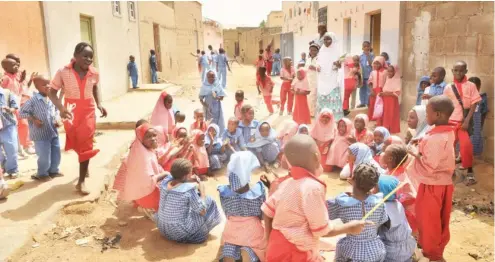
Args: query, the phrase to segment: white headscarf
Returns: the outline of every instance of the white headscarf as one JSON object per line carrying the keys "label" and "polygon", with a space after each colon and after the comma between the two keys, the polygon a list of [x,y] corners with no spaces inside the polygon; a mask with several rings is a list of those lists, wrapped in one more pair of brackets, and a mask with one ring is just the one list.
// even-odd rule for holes
{"label": "white headscarf", "polygon": [[260,164],[256,156],[250,151],[240,151],[231,155],[231,157],[227,167],[228,172],[226,173],[229,175],[235,175],[239,179],[240,185],[237,184],[238,188],[232,188],[233,192],[243,187],[250,182],[250,179],[252,170],[260,166]]}
{"label": "white headscarf", "polygon": [[329,37],[332,39],[332,43],[328,48],[323,44],[320,48],[317,62],[321,69],[319,74],[317,94],[322,95],[327,95],[331,93],[334,89],[342,85],[343,77],[343,72],[342,68],[334,71],[333,64],[334,62],[339,60],[342,52],[336,36],[334,32],[328,32],[324,34],[323,38]]}
{"label": "white headscarf", "polygon": [[416,113],[418,118],[418,122],[415,131],[416,132],[413,138],[414,139],[418,139],[423,137],[430,128],[431,127],[427,124],[426,117],[426,106],[422,105],[418,105],[413,107],[413,109]]}

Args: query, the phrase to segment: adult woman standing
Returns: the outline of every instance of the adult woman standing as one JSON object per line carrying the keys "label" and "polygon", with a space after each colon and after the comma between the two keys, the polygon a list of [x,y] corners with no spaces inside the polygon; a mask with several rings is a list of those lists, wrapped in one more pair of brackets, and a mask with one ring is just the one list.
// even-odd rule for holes
{"label": "adult woman standing", "polygon": [[[82,42],[77,44],[74,51],[73,58],[69,64],[58,70],[51,83],[51,88],[49,94],[51,100],[60,112],[61,118],[66,120],[64,126],[66,133],[66,140],[65,151],[74,150],[78,155],[80,165],[79,172],[79,178],[76,188],[80,193],[86,195],[90,193],[85,186],[84,182],[88,172],[90,159],[96,155],[100,150],[93,148],[93,139],[96,128],[96,120],[95,111],[96,107],[101,113],[101,117],[107,117],[107,112],[101,103],[98,85],[99,79],[99,74],[91,65],[93,62],[93,48],[87,43]],[[65,95],[65,105],[62,105],[61,99],[56,95],[60,89]]]}
{"label": "adult woman standing", "polygon": [[326,32],[323,37],[325,43],[321,46],[318,54],[318,60],[317,62],[319,70],[318,78],[317,97],[317,114],[324,108],[327,108],[331,110],[337,123],[343,116],[342,99],[341,88],[343,80],[343,70],[341,70],[341,64],[339,60],[341,53],[340,47],[337,42],[335,33],[331,32]]}

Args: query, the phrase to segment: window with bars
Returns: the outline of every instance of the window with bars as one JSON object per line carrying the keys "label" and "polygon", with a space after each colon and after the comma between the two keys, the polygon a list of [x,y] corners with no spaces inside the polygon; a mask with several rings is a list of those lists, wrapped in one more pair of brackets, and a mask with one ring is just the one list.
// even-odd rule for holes
{"label": "window with bars", "polygon": [[327,7],[323,7],[318,10],[318,24],[323,24],[327,25]]}
{"label": "window with bars", "polygon": [[121,15],[121,8],[120,1],[112,1],[112,9],[113,15],[118,16],[120,17]]}
{"label": "window with bars", "polygon": [[133,1],[129,1],[128,4],[128,10],[129,20],[134,21],[136,20],[136,3]]}

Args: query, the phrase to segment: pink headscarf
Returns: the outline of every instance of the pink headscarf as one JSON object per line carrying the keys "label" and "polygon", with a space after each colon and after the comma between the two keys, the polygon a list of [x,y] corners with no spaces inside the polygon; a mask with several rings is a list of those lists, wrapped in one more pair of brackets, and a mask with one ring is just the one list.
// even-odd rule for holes
{"label": "pink headscarf", "polygon": [[147,131],[153,128],[150,124],[144,124],[136,129],[136,138],[132,145],[128,156],[126,165],[127,167],[125,182],[123,190],[120,194],[121,199],[128,201],[138,200],[152,193],[156,189],[158,175],[159,175],[164,171],[158,163],[157,157],[154,150],[146,148],[143,144],[144,137]]}
{"label": "pink headscarf", "polygon": [[383,92],[392,92],[398,96],[400,95],[400,92],[402,88],[402,84],[399,66],[397,65],[391,65],[390,67],[394,68],[395,72],[394,76],[390,79],[387,75],[387,81],[383,87]]}
{"label": "pink headscarf", "polygon": [[343,168],[347,162],[348,148],[351,145],[347,138],[351,132],[353,125],[351,121],[347,118],[343,118],[337,123],[343,122],[346,126],[346,131],[344,135],[340,135],[337,128],[336,136],[329,149],[328,154],[325,165],[334,165]]}
{"label": "pink headscarf", "polygon": [[[312,137],[320,142],[327,142],[334,138],[335,134],[335,122],[333,114],[331,110],[327,108],[324,108],[317,117],[317,119],[311,129],[310,132],[311,137]],[[321,118],[324,116],[328,116],[331,118],[330,119],[329,123],[325,125],[321,123]]]}
{"label": "pink headscarf", "polygon": [[294,121],[291,119],[287,119],[289,120],[284,121],[282,125],[282,127],[279,131],[277,135],[277,138],[282,142],[282,146],[283,145],[293,136],[297,133],[298,128],[298,124]]}
{"label": "pink headscarf", "polygon": [[167,91],[162,91],[162,92],[156,103],[155,107],[152,113],[151,120],[151,124],[155,126],[163,126],[167,134],[171,134],[174,128],[175,122],[174,113],[173,115],[173,110],[165,108],[164,100],[168,95]]}
{"label": "pink headscarf", "polygon": [[200,137],[205,134],[204,132],[198,129],[194,129],[191,133],[193,137],[193,141],[192,144],[194,148],[194,152],[197,160],[196,165],[197,168],[208,168],[209,166],[209,161],[207,151],[204,145],[199,147],[198,142]]}
{"label": "pink headscarf", "polygon": [[386,140],[388,140],[390,144],[400,144],[405,145],[405,143],[400,137],[393,135],[392,135]]}
{"label": "pink headscarf", "polygon": [[307,78],[307,74],[304,68],[299,68],[297,71],[297,73],[301,74],[302,78],[304,79],[300,80],[296,77],[294,85],[294,88],[297,89],[304,91],[310,91],[309,87],[309,83]]}

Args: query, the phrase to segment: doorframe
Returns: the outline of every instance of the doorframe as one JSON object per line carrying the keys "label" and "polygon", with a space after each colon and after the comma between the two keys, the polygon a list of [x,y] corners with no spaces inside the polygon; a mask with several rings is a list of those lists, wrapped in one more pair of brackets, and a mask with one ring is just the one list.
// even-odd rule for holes
{"label": "doorframe", "polygon": [[89,21],[91,42],[89,44],[92,46],[93,50],[93,65],[94,67],[98,67],[98,57],[97,52],[98,50],[96,42],[95,23],[94,17],[92,16],[86,15],[81,13],[80,16],[80,25],[82,20],[87,20]]}

